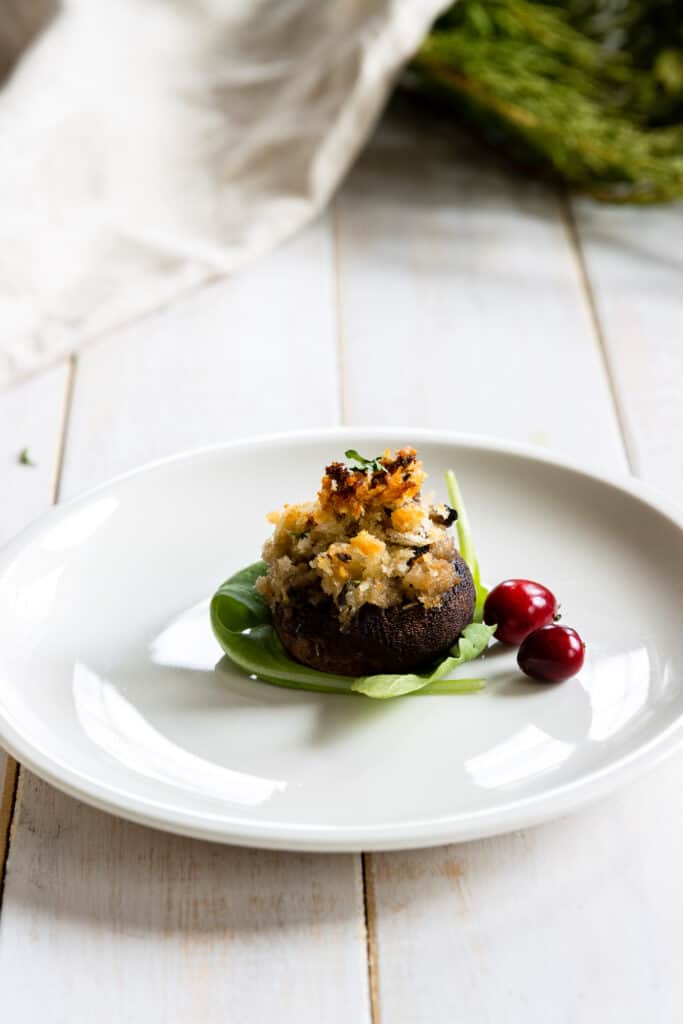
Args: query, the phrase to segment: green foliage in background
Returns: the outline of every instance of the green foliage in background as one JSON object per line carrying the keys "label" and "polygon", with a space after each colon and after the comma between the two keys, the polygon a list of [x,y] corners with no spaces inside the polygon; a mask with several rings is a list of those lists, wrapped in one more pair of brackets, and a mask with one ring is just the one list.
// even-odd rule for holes
{"label": "green foliage in background", "polygon": [[679,0],[534,0],[461,0],[436,23],[411,65],[411,79],[423,91],[456,107],[458,116],[522,163],[550,171],[572,185],[610,201],[653,202],[683,197],[683,2]]}

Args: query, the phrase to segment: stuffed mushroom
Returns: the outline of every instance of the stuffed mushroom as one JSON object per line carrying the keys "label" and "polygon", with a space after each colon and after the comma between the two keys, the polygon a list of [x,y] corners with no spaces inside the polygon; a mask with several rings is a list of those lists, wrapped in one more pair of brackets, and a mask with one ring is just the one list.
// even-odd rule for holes
{"label": "stuffed mushroom", "polygon": [[421,491],[426,476],[413,448],[408,447],[367,460],[350,451],[356,466],[336,462],[327,466],[316,501],[286,506],[268,516],[275,528],[262,553],[269,571],[257,581],[257,588],[270,605],[273,623],[283,645],[293,658],[319,671],[355,676],[383,673],[408,673],[425,668],[446,655],[474,614],[475,590],[470,570],[458,552],[449,529],[456,517],[455,509],[423,499]]}

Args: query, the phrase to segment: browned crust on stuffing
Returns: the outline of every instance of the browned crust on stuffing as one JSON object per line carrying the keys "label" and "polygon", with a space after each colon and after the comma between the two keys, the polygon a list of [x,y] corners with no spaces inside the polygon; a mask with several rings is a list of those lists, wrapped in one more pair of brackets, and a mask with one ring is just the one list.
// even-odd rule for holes
{"label": "browned crust on stuffing", "polygon": [[389,507],[406,501],[418,494],[426,476],[414,448],[404,447],[392,455],[388,449],[380,459],[383,471],[370,472],[359,469],[351,469],[338,461],[327,466],[318,496],[321,508],[338,514],[358,517],[371,506],[379,504]]}

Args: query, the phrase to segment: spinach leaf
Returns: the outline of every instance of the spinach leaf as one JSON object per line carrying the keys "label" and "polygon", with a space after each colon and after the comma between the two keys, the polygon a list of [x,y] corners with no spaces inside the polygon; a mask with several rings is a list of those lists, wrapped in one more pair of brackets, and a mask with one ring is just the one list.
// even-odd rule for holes
{"label": "spinach leaf", "polygon": [[490,626],[482,623],[472,622],[465,628],[451,651],[450,656],[438,665],[429,678],[432,681],[440,680],[453,670],[462,664],[476,659],[486,650],[497,627],[496,625]]}
{"label": "spinach leaf", "polygon": [[431,688],[433,684],[442,683],[446,675],[460,665],[477,658],[484,652],[496,628],[477,623],[470,623],[463,631],[459,639],[451,650],[450,656],[442,661],[429,675],[417,675],[413,674],[395,675],[388,674],[368,676],[354,680],[351,687],[354,692],[359,692],[375,699],[387,699],[419,691],[437,692],[471,692],[483,688],[485,681],[476,679],[460,680],[449,680],[447,689]]}
{"label": "spinach leaf", "polygon": [[321,692],[350,693],[352,680],[320,672],[294,661],[285,651],[272,625],[264,623],[244,633],[234,633],[228,630],[217,632],[217,637],[225,652],[235,664],[251,675],[255,675],[264,681],[283,686]]}
{"label": "spinach leaf", "polygon": [[255,588],[256,580],[267,573],[268,567],[266,562],[259,561],[238,572],[221,585],[212,598],[210,611],[212,624],[215,631],[219,628],[230,633],[239,633],[243,631],[271,621],[270,610],[265,600]]}
{"label": "spinach leaf", "polygon": [[450,680],[434,680],[419,690],[412,692],[409,696],[449,695],[472,693],[480,691],[485,688],[485,680],[480,678],[461,678]]}
{"label": "spinach leaf", "polygon": [[424,688],[430,680],[428,678],[413,674],[379,674],[354,679],[351,687],[353,691],[375,699],[388,699],[406,695]]}
{"label": "spinach leaf", "polygon": [[378,675],[359,678],[352,682],[351,690],[374,699],[389,699],[401,696],[433,695],[442,694],[460,694],[476,692],[484,688],[485,684],[484,680],[475,678],[448,680],[409,674],[402,675]]}
{"label": "spinach leaf", "polygon": [[219,588],[211,602],[211,624],[222,649],[235,664],[248,674],[275,685],[317,692],[364,695],[383,699],[411,694],[452,694],[473,692],[484,687],[483,680],[475,679],[444,680],[443,676],[454,667],[477,656],[483,651],[491,634],[491,627],[472,624],[466,628],[451,655],[429,675],[380,675],[354,679],[321,672],[294,661],[284,649],[271,623],[269,607],[254,588],[255,580],[265,572],[265,563],[259,561],[234,575]]}
{"label": "spinach leaf", "polygon": [[[234,633],[227,630],[217,635],[225,652],[232,661],[245,672],[264,682],[283,687],[316,692],[362,696],[361,692],[354,689],[354,680],[317,671],[292,660],[282,646],[272,625],[260,625],[244,633]],[[429,682],[421,679],[421,694],[447,694],[471,692],[482,688],[483,680],[449,680]],[[417,678],[410,676],[390,677],[398,680]],[[399,688],[390,696],[399,696]]]}

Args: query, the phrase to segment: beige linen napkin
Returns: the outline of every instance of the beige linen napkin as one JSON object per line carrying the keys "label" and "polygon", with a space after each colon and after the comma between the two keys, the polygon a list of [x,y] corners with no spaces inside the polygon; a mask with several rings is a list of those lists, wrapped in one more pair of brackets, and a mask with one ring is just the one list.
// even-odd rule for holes
{"label": "beige linen napkin", "polygon": [[0,0],[0,73],[7,72],[0,96],[0,386],[58,359],[100,333],[167,302],[187,288],[215,275],[227,274],[298,229],[325,204],[369,132],[397,75],[447,0],[65,0]]}

